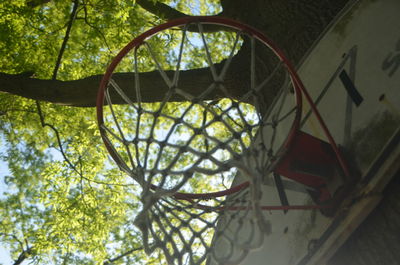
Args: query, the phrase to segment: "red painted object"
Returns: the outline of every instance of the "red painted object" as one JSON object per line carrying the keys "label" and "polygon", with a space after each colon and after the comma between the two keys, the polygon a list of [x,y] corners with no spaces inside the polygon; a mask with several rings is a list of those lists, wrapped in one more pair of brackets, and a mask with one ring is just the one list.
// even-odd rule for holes
{"label": "red painted object", "polygon": [[328,181],[335,177],[335,174],[340,165],[337,159],[334,151],[330,144],[313,136],[299,130],[292,143],[291,147],[279,162],[274,171],[282,176],[286,177],[319,191],[319,196],[318,201],[322,202],[327,200],[332,197],[326,186]]}

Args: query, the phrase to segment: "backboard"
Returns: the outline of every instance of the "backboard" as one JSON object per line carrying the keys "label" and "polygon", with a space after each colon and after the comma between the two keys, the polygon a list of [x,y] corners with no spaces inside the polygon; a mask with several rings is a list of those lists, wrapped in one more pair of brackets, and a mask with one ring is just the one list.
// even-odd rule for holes
{"label": "backboard", "polygon": [[[352,194],[353,203],[347,201],[337,215],[332,218],[326,217],[316,210],[308,211],[265,211],[265,216],[271,223],[272,232],[266,237],[263,245],[260,249],[249,254],[242,264],[263,264],[284,265],[303,264],[324,264],[334,252],[376,204],[380,197],[366,196],[380,192],[395,171],[399,168],[400,150],[399,142],[400,134],[400,23],[398,16],[400,9],[400,2],[396,0],[376,0],[374,1],[352,1],[330,26],[312,48],[299,68],[299,74],[333,136],[345,155],[353,173],[361,175],[361,180]],[[309,110],[309,106],[305,103],[303,110],[302,130],[316,137],[326,141],[319,125]],[[311,202],[310,196],[294,186],[290,187],[291,182],[286,182],[286,192],[290,204],[307,204]],[[263,189],[263,200],[267,205],[274,201],[277,205],[281,204],[272,176],[267,176]],[[223,247],[215,245],[215,249]],[[237,182],[241,182],[239,175]]]}

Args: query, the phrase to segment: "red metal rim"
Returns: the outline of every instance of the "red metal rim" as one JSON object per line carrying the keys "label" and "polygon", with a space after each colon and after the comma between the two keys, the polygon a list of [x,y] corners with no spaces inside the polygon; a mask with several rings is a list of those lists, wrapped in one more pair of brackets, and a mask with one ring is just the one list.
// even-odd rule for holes
{"label": "red metal rim", "polygon": [[[295,92],[296,102],[296,111],[294,120],[288,135],[282,147],[287,150],[295,137],[296,133],[299,129],[302,109],[302,93],[304,87],[293,66],[289,60],[285,56],[282,50],[271,40],[261,32],[248,25],[226,18],[210,16],[193,16],[189,17],[185,17],[169,21],[163,24],[157,26],[143,33],[134,39],[123,48],[112,61],[108,67],[100,83],[97,98],[97,119],[103,141],[112,158],[118,163],[120,159],[116,152],[107,140],[106,132],[100,127],[104,124],[103,109],[105,97],[105,91],[109,81],[116,67],[128,52],[143,43],[143,41],[161,31],[174,27],[186,25],[186,24],[200,22],[198,23],[215,24],[225,26],[241,31],[257,39],[265,45],[269,47],[282,62],[290,74]],[[206,199],[219,197],[229,195],[237,192],[249,186],[249,182],[245,182],[231,188],[217,192],[196,194],[198,193],[185,193],[177,192],[174,196],[178,199]]]}

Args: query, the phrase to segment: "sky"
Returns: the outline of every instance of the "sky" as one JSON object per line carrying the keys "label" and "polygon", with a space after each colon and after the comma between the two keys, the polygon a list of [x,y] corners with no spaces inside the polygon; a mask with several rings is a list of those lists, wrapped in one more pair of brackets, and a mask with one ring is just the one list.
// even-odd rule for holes
{"label": "sky", "polygon": [[[5,191],[6,185],[4,181],[4,176],[8,175],[10,173],[6,164],[4,161],[0,160],[0,198],[4,197],[3,196],[3,192]],[[0,264],[3,265],[8,265],[13,263],[13,262],[9,254],[9,251],[5,249],[5,247],[0,241]]]}

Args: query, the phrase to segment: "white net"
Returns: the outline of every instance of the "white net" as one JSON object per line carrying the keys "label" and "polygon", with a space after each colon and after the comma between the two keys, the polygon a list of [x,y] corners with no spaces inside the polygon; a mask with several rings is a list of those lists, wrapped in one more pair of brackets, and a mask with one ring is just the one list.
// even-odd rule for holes
{"label": "white net", "polygon": [[[134,224],[141,230],[145,249],[149,254],[156,250],[161,250],[169,264],[237,264],[243,260],[248,252],[261,246],[265,235],[269,232],[269,225],[262,213],[260,205],[262,178],[272,170],[274,165],[284,151],[287,136],[296,118],[298,108],[294,99],[294,87],[285,66],[271,48],[258,38],[245,31],[227,26],[214,33],[206,33],[209,23],[195,22],[174,25],[145,37],[139,42],[125,49],[118,64],[106,81],[107,85],[104,89],[104,104],[101,108],[102,120],[100,127],[106,146],[119,167],[141,185],[141,207]],[[278,96],[271,99],[265,97],[265,91],[271,91]],[[133,72],[125,79],[115,72]],[[263,62],[276,64],[274,68],[263,67]],[[247,51],[247,56],[238,53],[239,49]],[[149,103],[155,98],[159,99],[157,103]],[[245,183],[237,186],[238,179]]]}

